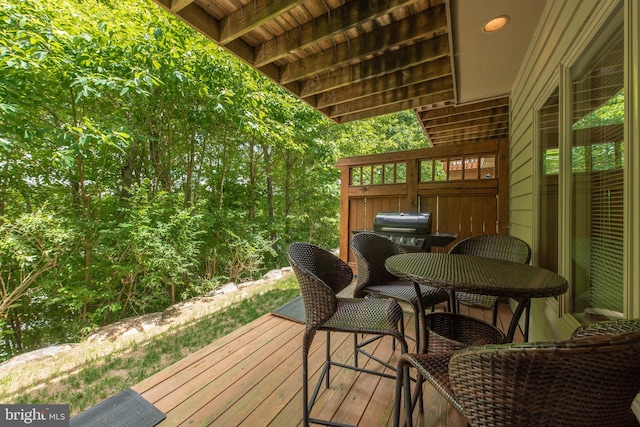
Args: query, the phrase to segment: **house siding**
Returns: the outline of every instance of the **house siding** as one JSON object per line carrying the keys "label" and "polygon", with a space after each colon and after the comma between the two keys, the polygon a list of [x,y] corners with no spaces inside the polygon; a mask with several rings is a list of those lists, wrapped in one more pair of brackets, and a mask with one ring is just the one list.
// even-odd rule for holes
{"label": "house siding", "polygon": [[[535,251],[536,230],[535,193],[535,168],[536,152],[534,144],[535,136],[535,112],[559,83],[562,65],[570,64],[589,42],[589,37],[606,19],[608,15],[620,2],[616,0],[596,1],[598,0],[582,1],[573,0],[553,1],[548,0],[536,31],[512,89],[510,109],[511,114],[510,155],[510,228],[511,234],[529,243]],[[562,300],[549,299],[533,301],[532,307],[530,340],[566,339],[578,324],[570,315],[561,316]]]}

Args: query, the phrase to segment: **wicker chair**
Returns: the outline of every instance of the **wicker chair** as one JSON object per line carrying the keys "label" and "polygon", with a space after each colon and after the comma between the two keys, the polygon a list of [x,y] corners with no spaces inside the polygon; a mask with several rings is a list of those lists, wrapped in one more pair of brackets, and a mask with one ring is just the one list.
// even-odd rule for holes
{"label": "wicker chair", "polygon": [[[344,261],[320,247],[307,243],[293,243],[288,247],[286,255],[293,269],[300,286],[306,314],[306,323],[302,346],[303,402],[303,425],[308,426],[310,422],[327,425],[339,425],[334,422],[310,418],[310,414],[323,381],[328,389],[330,366],[337,366],[390,378],[396,376],[358,367],[358,353],[364,354],[394,370],[395,368],[368,354],[357,341],[357,334],[389,335],[400,342],[402,354],[407,352],[407,345],[402,332],[403,318],[402,309],[395,300],[386,299],[342,298],[336,295],[349,285],[353,278],[352,270]],[[317,331],[326,331],[326,358],[322,372],[310,399],[308,393],[308,361],[309,349]],[[331,361],[330,336],[331,331],[353,333],[354,337],[354,365],[348,365]]]}
{"label": "wicker chair", "polygon": [[640,332],[640,319],[623,319],[619,320],[603,321],[579,327],[572,333],[572,338],[578,338],[604,335],[608,336],[626,333],[629,332]]}
{"label": "wicker chair", "polygon": [[[502,343],[505,339],[504,333],[495,327],[481,320],[468,316],[447,312],[428,313],[424,318],[425,323],[423,328],[426,332],[419,353],[401,355],[396,371],[395,421],[394,425],[398,426],[401,398],[401,394],[404,388],[405,396],[405,406],[407,414],[412,414],[416,403],[419,402],[420,412],[424,413],[422,386],[425,379],[460,410],[456,404],[448,383],[447,367],[449,360],[454,352],[468,347]],[[411,397],[410,383],[407,379],[409,374],[407,368],[412,366],[418,369],[415,393]],[[409,419],[407,425],[412,426]]]}
{"label": "wicker chair", "polygon": [[420,316],[424,314],[424,307],[432,307],[438,303],[450,301],[448,293],[444,290],[429,286],[419,285],[421,300],[418,299],[416,288],[413,282],[401,280],[386,270],[384,262],[388,257],[406,252],[402,247],[384,236],[369,232],[361,232],[354,235],[351,240],[351,247],[356,257],[358,272],[356,285],[354,291],[354,297],[361,298],[370,295],[385,298],[389,298],[404,302],[411,306],[415,315],[415,342],[420,343]]}
{"label": "wicker chair", "polygon": [[[459,411],[463,414],[471,426],[528,426],[532,425],[551,426],[640,426],[631,409],[632,402],[640,390],[640,320],[620,320],[603,322],[576,329],[570,340],[544,343],[505,344],[466,348],[452,353],[414,354],[403,354],[398,364],[398,378],[404,378],[399,374],[408,367],[413,366]],[[397,380],[394,425],[398,427],[402,384]],[[412,414],[410,390],[404,386],[406,414]],[[407,425],[412,426],[412,416],[407,416]]]}
{"label": "wicker chair", "polygon": [[[528,264],[531,258],[531,248],[527,243],[515,237],[506,235],[482,235],[467,238],[462,240],[456,244],[450,249],[449,253],[454,254],[464,254]],[[456,292],[456,301],[470,305],[479,306],[492,309],[492,322],[494,326],[497,324],[498,304],[498,298],[490,295],[480,295],[461,292]],[[524,341],[528,341],[528,334],[530,306],[526,307],[525,320]]]}

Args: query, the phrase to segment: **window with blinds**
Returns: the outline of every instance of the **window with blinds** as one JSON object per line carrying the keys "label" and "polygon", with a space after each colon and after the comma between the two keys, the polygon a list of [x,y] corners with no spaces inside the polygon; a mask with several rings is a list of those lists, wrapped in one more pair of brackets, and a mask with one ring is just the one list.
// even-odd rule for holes
{"label": "window with blinds", "polygon": [[538,146],[538,178],[538,218],[536,254],[537,265],[558,273],[558,247],[559,243],[558,210],[559,136],[559,91],[557,87],[538,112],[539,141]]}
{"label": "window with blinds", "polygon": [[572,310],[575,314],[598,315],[613,317],[621,315],[623,310],[623,194],[624,142],[623,137],[624,115],[623,25],[621,18],[617,17],[585,52],[572,68],[571,155],[571,200],[572,216],[568,219],[571,233],[572,267]]}

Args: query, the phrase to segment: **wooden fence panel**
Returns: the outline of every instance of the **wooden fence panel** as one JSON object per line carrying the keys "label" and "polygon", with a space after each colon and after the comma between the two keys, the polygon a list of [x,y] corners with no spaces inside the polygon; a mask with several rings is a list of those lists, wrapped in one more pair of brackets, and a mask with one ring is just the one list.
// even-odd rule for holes
{"label": "wooden fence panel", "polygon": [[367,227],[365,215],[365,198],[355,198],[349,200],[349,230],[355,230],[366,229]]}
{"label": "wooden fence panel", "polygon": [[[467,237],[485,234],[508,233],[508,178],[508,140],[496,140],[483,143],[425,149],[341,159],[336,166],[341,168],[342,187],[341,192],[342,203],[340,223],[340,256],[355,268],[355,261],[348,246],[353,230],[373,230],[375,216],[381,212],[430,212],[432,216],[432,232],[458,233],[458,241]],[[406,180],[376,183],[371,180],[354,180],[356,185],[351,185],[351,171],[361,176],[371,164],[384,169],[385,165],[394,167],[406,163]],[[495,159],[495,173],[487,178],[474,174],[474,179],[454,180],[442,178],[448,176],[447,168],[456,167],[468,167],[480,157]],[[419,173],[422,161],[439,168],[437,180],[435,172],[422,180]],[[454,243],[444,248],[432,247],[433,252],[446,252]]]}
{"label": "wooden fence panel", "polygon": [[498,229],[498,201],[496,196],[490,195],[483,198],[485,208],[483,208],[484,220],[485,227],[482,234],[499,234]]}
{"label": "wooden fence panel", "polygon": [[369,224],[369,229],[373,229],[374,220],[376,215],[381,212],[396,212],[400,211],[400,206],[398,197],[393,198],[387,197],[367,197],[367,224]]}
{"label": "wooden fence panel", "polygon": [[458,215],[459,225],[459,238],[465,238],[461,236],[467,236],[471,235],[471,231],[473,227],[472,220],[473,222],[472,207],[472,197],[466,196],[461,196],[457,198],[459,201]]}
{"label": "wooden fence panel", "polygon": [[446,196],[444,199],[446,203],[444,213],[447,215],[443,218],[442,213],[440,216],[439,221],[445,220],[444,224],[439,223],[438,230],[443,232],[456,233],[460,233],[461,229],[460,219],[460,215],[461,203],[460,196]]}

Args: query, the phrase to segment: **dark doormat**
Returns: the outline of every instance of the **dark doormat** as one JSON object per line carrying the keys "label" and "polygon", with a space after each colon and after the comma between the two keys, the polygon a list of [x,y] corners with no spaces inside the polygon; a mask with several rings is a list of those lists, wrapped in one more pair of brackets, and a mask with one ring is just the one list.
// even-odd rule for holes
{"label": "dark doormat", "polygon": [[287,319],[295,322],[304,324],[306,320],[304,304],[301,295],[276,309],[271,312],[273,315]]}
{"label": "dark doormat", "polygon": [[70,427],[150,427],[155,426],[167,416],[146,400],[139,394],[131,389],[127,389],[78,414],[70,420]]}

